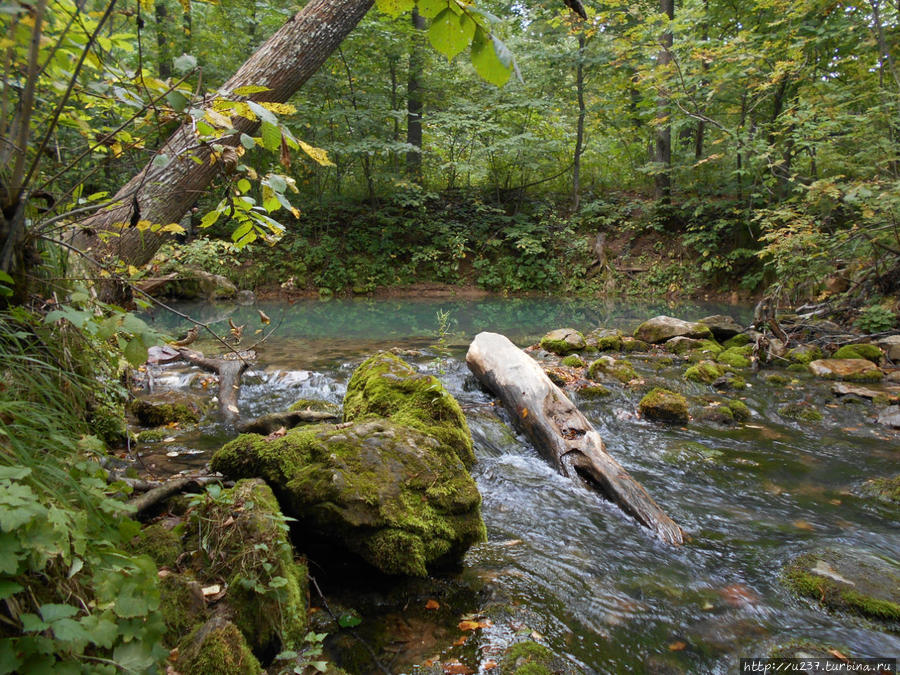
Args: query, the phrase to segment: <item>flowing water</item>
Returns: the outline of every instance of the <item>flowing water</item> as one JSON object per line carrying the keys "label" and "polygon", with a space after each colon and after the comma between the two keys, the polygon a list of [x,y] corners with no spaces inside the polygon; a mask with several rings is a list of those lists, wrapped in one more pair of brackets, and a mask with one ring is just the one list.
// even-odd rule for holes
{"label": "flowing water", "polygon": [[[692,541],[680,548],[663,545],[619,510],[558,475],[470,379],[463,359],[469,340],[482,329],[502,333],[521,346],[533,343],[546,331],[557,327],[633,329],[640,321],[661,313],[693,319],[720,311],[746,322],[747,308],[688,305],[676,307],[611,305],[548,299],[422,300],[303,301],[292,305],[260,305],[278,328],[260,347],[256,368],[246,374],[240,398],[243,418],[283,409],[300,397],[340,402],[353,368],[378,349],[402,348],[416,368],[438,374],[466,411],[479,462],[472,472],[481,490],[489,541],[470,550],[462,573],[423,586],[333,596],[333,605],[357,609],[363,620],[357,634],[382,649],[378,660],[392,672],[421,672],[427,659],[459,659],[465,667],[486,672],[505,646],[525,635],[544,641],[577,671],[595,673],[737,673],[739,657],[762,656],[774,645],[798,638],[828,643],[858,656],[898,656],[900,637],[858,619],[834,616],[791,594],[779,581],[780,568],[793,556],[825,546],[865,548],[895,560],[900,559],[897,510],[855,495],[864,480],[896,473],[900,436],[871,422],[872,404],[834,399],[828,386],[800,374],[791,385],[776,387],[748,373],[749,388],[733,395],[746,402],[754,415],[746,424],[729,427],[693,421],[685,427],[664,427],[639,419],[635,411],[641,394],[622,385],[602,401],[575,401],[601,434],[609,451],[689,534]],[[151,469],[199,467],[232,432],[210,422],[147,450],[143,460]],[[256,341],[252,331],[262,327],[255,307],[180,306],[200,320],[218,320],[219,333],[227,333],[227,317],[247,326],[242,347]],[[155,386],[202,390],[203,374],[181,368],[167,368],[155,373]],[[638,355],[630,357],[639,373],[649,380],[680,382],[684,363],[661,366]],[[825,421],[803,424],[779,417],[776,408],[792,401],[808,401],[825,414]],[[450,312],[449,356],[441,360],[435,347],[439,310]],[[467,614],[484,625],[462,645],[458,622]],[[359,672],[378,671],[363,661],[344,663]],[[440,598],[440,611],[423,610],[427,599]],[[159,327],[174,332],[180,327],[158,316]],[[710,388],[691,384],[687,393],[712,394]],[[213,351],[214,343],[202,341],[196,347]],[[339,659],[342,642],[331,643]]]}

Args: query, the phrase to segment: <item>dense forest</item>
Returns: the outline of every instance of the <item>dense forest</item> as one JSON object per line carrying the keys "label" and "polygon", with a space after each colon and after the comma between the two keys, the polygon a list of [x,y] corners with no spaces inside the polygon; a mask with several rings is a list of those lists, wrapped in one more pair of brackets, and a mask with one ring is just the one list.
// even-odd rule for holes
{"label": "dense forest", "polygon": [[[125,500],[138,480],[110,468],[107,448],[132,448],[125,407],[151,353],[166,342],[185,348],[207,324],[185,315],[195,333],[180,343],[140,312],[162,305],[159,293],[214,295],[218,286],[279,298],[354,296],[412,292],[428,285],[510,295],[542,293],[573,298],[715,298],[761,305],[772,322],[775,309],[800,306],[865,334],[888,334],[900,317],[900,2],[831,0],[673,0],[532,2],[477,0],[312,0],[307,4],[213,0],[31,0],[0,6],[4,82],[0,102],[0,498],[0,673],[161,672],[174,630],[161,616],[158,565],[142,554],[152,549]],[[261,546],[281,551],[280,562],[249,555],[239,563],[254,572],[252,591],[267,601],[295,591],[293,573],[283,571],[288,521],[279,511]],[[282,662],[270,672],[326,672],[321,634],[293,615],[281,618]],[[206,522],[225,521],[238,496],[215,485],[189,504]],[[220,655],[218,664],[194,662],[195,672],[256,672],[274,637],[263,637],[255,656]],[[233,353],[245,326],[232,323],[214,339]],[[277,328],[261,309],[259,333]],[[446,338],[448,318],[439,316],[439,337]],[[233,543],[217,541],[223,561]],[[225,379],[222,362],[207,366]]]}

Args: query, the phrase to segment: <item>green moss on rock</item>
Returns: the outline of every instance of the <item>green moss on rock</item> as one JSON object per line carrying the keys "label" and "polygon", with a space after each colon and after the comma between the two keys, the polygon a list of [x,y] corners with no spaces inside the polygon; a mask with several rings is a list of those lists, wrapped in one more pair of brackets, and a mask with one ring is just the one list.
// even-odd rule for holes
{"label": "green moss on rock", "polygon": [[197,625],[207,621],[208,613],[201,586],[190,573],[173,574],[162,576],[159,581],[160,601],[160,609],[166,628],[164,640],[168,646],[174,647],[181,638],[190,633]]}
{"label": "green moss on rock", "polygon": [[179,651],[177,666],[179,672],[194,675],[260,675],[262,669],[259,662],[253,654],[243,636],[235,625],[221,617],[216,617],[201,626],[185,639]]}
{"label": "green moss on rock", "polygon": [[820,348],[814,345],[801,345],[791,349],[786,354],[786,358],[792,363],[806,365],[812,361],[823,358],[823,354]]}
{"label": "green moss on rock", "polygon": [[[772,373],[764,376],[764,380],[769,384],[776,386],[784,386],[790,383],[790,379],[789,377],[779,373]],[[805,368],[802,369],[805,371]]]}
{"label": "green moss on rock", "polygon": [[724,405],[708,405],[699,410],[695,415],[695,419],[720,424],[728,425],[733,424],[735,420],[734,415],[731,409]]}
{"label": "green moss on rock", "polygon": [[741,347],[747,345],[753,341],[751,337],[743,332],[728,339],[723,343],[723,347],[727,350],[736,347]]}
{"label": "green moss on rock", "polygon": [[681,424],[688,422],[688,404],[686,399],[683,395],[658,387],[652,390],[642,398],[638,405],[640,413],[644,418],[668,423]]}
{"label": "green moss on rock", "polygon": [[618,360],[608,356],[603,356],[591,363],[588,369],[588,377],[593,380],[598,381],[603,379],[603,375],[609,376],[623,383],[627,383],[638,377],[630,361],[624,360]]}
{"label": "green moss on rock", "polygon": [[315,399],[307,399],[303,398],[296,401],[287,409],[292,412],[304,411],[323,412],[333,414],[337,416],[341,416],[341,407],[334,403],[327,401]]}
{"label": "green moss on rock", "polygon": [[588,364],[579,356],[575,354],[570,354],[572,355],[567,356],[561,360],[561,364],[568,367],[579,368],[584,367]]}
{"label": "green moss on rock", "polygon": [[527,641],[514,644],[506,652],[501,662],[501,666],[504,673],[509,673],[513,675],[552,675],[555,657],[552,651],[543,645],[532,641]]}
{"label": "green moss on rock", "polygon": [[261,476],[274,488],[285,514],[297,519],[313,533],[339,543],[385,573],[425,576],[429,567],[445,560],[459,559],[470,545],[486,538],[480,511],[481,498],[475,483],[456,454],[445,451],[437,438],[398,424],[393,420],[371,420],[346,427],[322,425],[292,429],[283,437],[269,440],[254,434],[242,435],[219,450],[212,459],[212,469],[233,477]]}
{"label": "green moss on rock", "polygon": [[725,371],[722,366],[707,359],[685,369],[683,377],[688,380],[706,384],[712,384],[715,380],[724,375]]}
{"label": "green moss on rock", "polygon": [[844,345],[836,351],[832,357],[836,359],[865,359],[877,364],[881,361],[884,355],[880,348],[872,344],[863,343]]}
{"label": "green moss on rock", "polygon": [[861,490],[864,495],[871,496],[889,504],[900,504],[900,474],[890,477],[883,477],[871,479],[864,483]]}
{"label": "green moss on rock", "polygon": [[157,427],[172,423],[192,424],[198,422],[200,417],[198,407],[183,403],[153,403],[139,399],[137,399],[131,403],[131,411],[141,426],[148,427]]}
{"label": "green moss on rock", "polygon": [[811,599],[833,611],[850,613],[896,625],[900,622],[900,565],[860,549],[827,549],[800,556],[787,565],[782,573],[783,582],[797,594]]}
{"label": "green moss on rock", "polygon": [[165,428],[154,428],[143,430],[137,433],[136,438],[137,442],[146,443],[159,442],[166,438],[170,434],[170,430]]}
{"label": "green moss on rock", "polygon": [[180,533],[180,529],[169,529],[160,523],[154,523],[143,528],[131,542],[130,547],[135,553],[148,555],[160,567],[174,567],[176,560],[184,550]]}
{"label": "green moss on rock", "polygon": [[540,346],[545,350],[560,356],[564,356],[575,351],[580,351],[586,348],[587,344],[585,338],[582,333],[574,329],[568,328],[563,328],[552,331],[546,334],[540,341]]}
{"label": "green moss on rock", "polygon": [[380,352],[362,363],[350,378],[343,404],[345,422],[358,422],[370,419],[390,419],[397,424],[418,430],[439,440],[443,448],[453,453],[469,468],[475,463],[471,434],[464,415],[458,403],[435,376],[419,373],[401,359],[387,352]]}
{"label": "green moss on rock", "polygon": [[645,352],[650,349],[650,345],[646,342],[633,337],[622,337],[622,349],[627,352]]}
{"label": "green moss on rock", "polygon": [[751,416],[750,410],[744,402],[738,400],[730,399],[723,403],[732,411],[735,420],[742,422],[748,420]]}
{"label": "green moss on rock", "polygon": [[750,367],[751,363],[750,359],[740,351],[746,349],[743,347],[737,348],[730,348],[723,351],[715,358],[718,362],[734,368],[745,368]]}
{"label": "green moss on rock", "polygon": [[592,399],[593,398],[601,398],[610,396],[612,393],[608,388],[600,384],[587,384],[577,388],[577,393],[584,398]]}
{"label": "green moss on rock", "polygon": [[810,423],[820,421],[823,419],[822,413],[806,402],[793,402],[785,405],[778,409],[778,414],[784,417],[794,419],[798,421]]}

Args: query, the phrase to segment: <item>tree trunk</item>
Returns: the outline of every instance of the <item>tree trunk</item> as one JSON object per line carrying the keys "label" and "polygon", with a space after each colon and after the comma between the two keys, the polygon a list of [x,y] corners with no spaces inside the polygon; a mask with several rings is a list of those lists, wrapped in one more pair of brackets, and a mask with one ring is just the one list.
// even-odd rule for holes
{"label": "tree trunk", "polygon": [[155,23],[157,46],[158,74],[161,79],[165,79],[170,77],[172,73],[172,56],[169,43],[169,39],[167,34],[170,28],[168,9],[166,5],[166,0],[156,0],[155,5]]}
{"label": "tree trunk", "polygon": [[605,450],[602,439],[590,423],[557,386],[552,383],[537,362],[501,335],[484,332],[475,337],[466,356],[467,365],[483,385],[499,396],[503,404],[535,444],[539,452],[547,456],[561,474],[574,480],[580,480],[585,486],[617,504],[620,508],[657,534],[665,542],[677,545],[683,544],[683,531],[660,508],[641,485],[630,476]]}
{"label": "tree trunk", "polygon": [[[124,263],[139,266],[150,260],[167,235],[127,228],[128,223],[139,219],[161,224],[177,222],[203,192],[221,169],[221,163],[210,163],[210,148],[199,144],[191,122],[187,122],[174,132],[159,153],[171,160],[163,167],[151,162],[116,193],[117,206],[102,210],[87,220],[73,242],[80,250],[91,249],[101,257],[113,256]],[[255,101],[284,102],[300,88],[338,46],[369,9],[373,0],[312,0],[256,51],[222,87],[226,92],[248,85],[266,86],[269,90],[251,95]],[[234,126],[240,132],[252,134],[259,124],[242,118],[234,118]],[[117,235],[104,244],[98,235],[102,232]],[[227,141],[235,146],[237,138]]]}
{"label": "tree trunk", "polygon": [[239,417],[238,401],[242,374],[249,365],[248,361],[257,358],[254,351],[245,351],[237,354],[238,358],[209,358],[198,352],[183,347],[177,351],[183,359],[208,371],[216,373],[219,379],[218,386],[218,395],[220,412],[224,421],[229,424],[233,424]]}
{"label": "tree trunk", "polygon": [[424,105],[423,99],[422,82],[424,67],[424,54],[421,42],[421,36],[426,26],[425,20],[414,7],[412,11],[412,23],[414,30],[410,47],[407,89],[407,143],[415,149],[409,149],[406,156],[407,172],[409,176],[420,181],[422,176],[422,113]]}
{"label": "tree trunk", "polygon": [[581,157],[583,153],[584,127],[586,112],[584,97],[584,77],[583,66],[586,41],[583,31],[578,37],[578,51],[576,75],[576,87],[578,110],[578,114],[576,126],[576,141],[573,159],[573,210],[577,212],[580,204],[580,181]]}
{"label": "tree trunk", "polygon": [[[654,160],[663,167],[658,167],[655,176],[655,197],[668,203],[671,196],[671,163],[672,131],[670,118],[670,103],[664,88],[661,88],[657,100],[657,118],[660,122],[656,129],[655,150]],[[658,54],[658,65],[664,69],[672,60],[671,51],[673,44],[673,34],[668,28],[659,39],[661,48]],[[670,20],[674,19],[674,0],[660,0],[660,11],[666,14]]]}

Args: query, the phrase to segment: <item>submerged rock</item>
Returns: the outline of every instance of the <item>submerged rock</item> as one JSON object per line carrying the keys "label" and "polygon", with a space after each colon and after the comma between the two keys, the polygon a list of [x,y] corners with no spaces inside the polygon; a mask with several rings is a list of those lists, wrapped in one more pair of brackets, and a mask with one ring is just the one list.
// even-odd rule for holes
{"label": "submerged rock", "polygon": [[585,349],[587,345],[585,338],[580,331],[570,328],[563,328],[551,331],[544,336],[540,342],[540,346],[545,350],[560,356],[565,356],[572,352]]}
{"label": "submerged rock", "polygon": [[812,361],[822,359],[824,356],[820,348],[814,345],[801,345],[787,351],[785,355],[788,360],[794,364],[808,365]]}
{"label": "submerged rock", "polygon": [[661,315],[653,318],[641,324],[635,331],[634,338],[653,344],[662,343],[674,337],[682,336],[690,338],[712,338],[712,333],[709,327],[700,323],[688,322],[676,318]]}
{"label": "submerged rock", "polygon": [[669,390],[656,387],[642,398],[638,405],[640,413],[644,418],[668,423],[683,424],[688,421],[688,406],[687,399],[682,395]]}
{"label": "submerged rock", "polygon": [[597,381],[601,381],[605,375],[615,379],[623,383],[627,383],[638,378],[638,376],[631,362],[626,360],[618,360],[608,356],[602,356],[591,363],[588,369],[588,377],[593,380]]}
{"label": "submerged rock", "polygon": [[732,347],[725,350],[718,354],[716,358],[718,362],[734,368],[745,368],[750,367],[751,363],[750,356],[752,352],[752,345],[746,345],[742,347]]}
{"label": "submerged rock", "polygon": [[877,419],[877,423],[891,428],[900,429],[900,405],[890,405],[879,413]]}
{"label": "submerged rock", "polygon": [[369,358],[359,366],[350,379],[344,399],[344,419],[348,422],[358,422],[371,419],[390,419],[397,424],[418,430],[440,441],[440,450],[454,453],[468,468],[475,464],[475,458],[469,427],[458,403],[436,377],[419,373],[401,359],[389,353],[382,352]]}
{"label": "submerged rock", "polygon": [[828,549],[803,555],[793,560],[783,571],[782,577],[786,585],[797,594],[812,599],[830,610],[854,614],[894,624],[900,621],[900,564],[862,549],[845,548],[841,549]]}
{"label": "submerged rock", "polygon": [[158,403],[136,398],[131,405],[131,411],[141,426],[148,427],[160,427],[171,423],[192,424],[198,422],[200,418],[200,406],[188,399],[182,401]]}
{"label": "submerged rock", "polygon": [[620,351],[623,347],[623,337],[621,331],[610,329],[596,329],[584,337],[588,348],[592,348],[598,351]]}
{"label": "submerged rock", "polygon": [[685,370],[683,377],[688,380],[700,383],[711,384],[724,376],[725,372],[724,368],[720,365],[712,361],[707,360],[703,360]]}
{"label": "submerged rock", "polygon": [[900,505],[900,473],[892,477],[874,478],[866,481],[860,488],[860,493],[865,496],[873,497],[885,503],[890,504]]}
{"label": "submerged rock", "polygon": [[386,419],[343,425],[321,425],[293,429],[281,438],[269,439],[254,435],[242,435],[219,450],[213,457],[211,468],[232,477],[261,476],[273,487],[286,514],[300,521],[302,527],[353,552],[385,573],[423,576],[437,563],[459,559],[471,545],[486,538],[480,511],[481,498],[476,486],[459,457],[445,448],[437,438]]}
{"label": "submerged rock", "polygon": [[883,372],[869,360],[856,358],[850,359],[821,359],[810,362],[808,368],[815,375],[822,378],[862,382],[873,382],[880,381],[883,377]]}
{"label": "submerged rock", "polygon": [[900,335],[891,335],[875,341],[875,344],[883,350],[887,358],[894,362],[900,362]]}
{"label": "submerged rock", "polygon": [[823,414],[807,402],[793,402],[780,407],[777,412],[780,416],[808,423],[820,421],[823,419]]}

